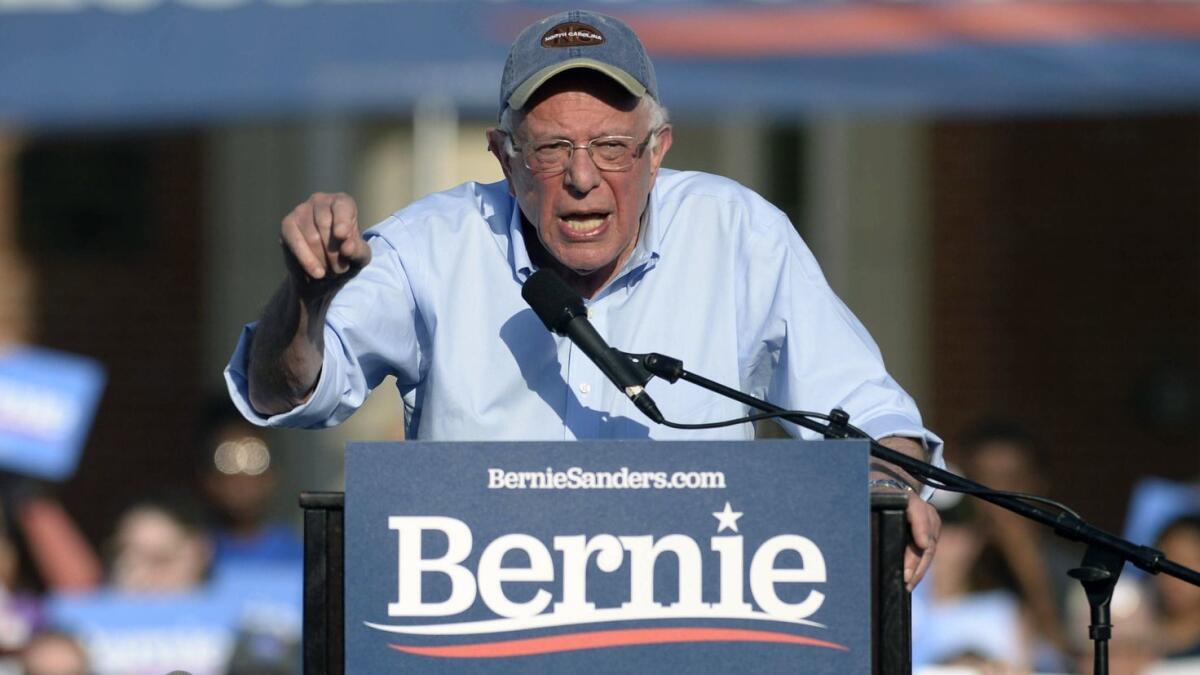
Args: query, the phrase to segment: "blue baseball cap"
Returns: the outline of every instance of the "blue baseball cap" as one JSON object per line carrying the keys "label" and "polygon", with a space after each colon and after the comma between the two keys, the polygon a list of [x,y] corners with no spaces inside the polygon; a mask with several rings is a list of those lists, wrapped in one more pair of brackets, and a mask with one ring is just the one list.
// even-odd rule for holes
{"label": "blue baseball cap", "polygon": [[536,90],[557,74],[575,68],[591,69],[609,76],[637,98],[647,93],[658,101],[657,84],[653,67],[639,38],[627,24],[613,17],[584,10],[572,10],[548,17],[524,29],[514,41],[509,51],[501,83],[500,112],[507,107],[517,110],[522,109]]}

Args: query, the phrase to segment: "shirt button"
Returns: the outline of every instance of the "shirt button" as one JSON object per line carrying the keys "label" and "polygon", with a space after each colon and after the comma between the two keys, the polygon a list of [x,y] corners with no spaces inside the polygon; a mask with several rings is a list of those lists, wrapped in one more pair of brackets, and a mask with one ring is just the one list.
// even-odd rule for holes
{"label": "shirt button", "polygon": [[579,390],[582,394],[586,395],[590,393],[591,389],[590,384],[585,382],[579,385]]}

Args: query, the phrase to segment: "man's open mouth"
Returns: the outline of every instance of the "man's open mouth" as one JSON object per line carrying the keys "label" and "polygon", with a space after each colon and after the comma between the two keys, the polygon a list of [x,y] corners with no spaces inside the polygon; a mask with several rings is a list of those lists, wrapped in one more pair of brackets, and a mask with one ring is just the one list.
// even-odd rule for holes
{"label": "man's open mouth", "polygon": [[587,234],[598,231],[603,227],[607,220],[609,214],[603,213],[581,213],[579,214],[572,214],[564,216],[560,219],[573,234]]}

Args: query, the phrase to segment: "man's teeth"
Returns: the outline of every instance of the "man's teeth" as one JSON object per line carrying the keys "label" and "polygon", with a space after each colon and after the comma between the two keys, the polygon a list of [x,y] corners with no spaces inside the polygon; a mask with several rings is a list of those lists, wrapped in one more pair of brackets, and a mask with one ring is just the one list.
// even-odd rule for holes
{"label": "man's teeth", "polygon": [[604,216],[594,216],[582,217],[574,216],[563,219],[571,230],[583,232],[593,230],[599,227],[604,223]]}

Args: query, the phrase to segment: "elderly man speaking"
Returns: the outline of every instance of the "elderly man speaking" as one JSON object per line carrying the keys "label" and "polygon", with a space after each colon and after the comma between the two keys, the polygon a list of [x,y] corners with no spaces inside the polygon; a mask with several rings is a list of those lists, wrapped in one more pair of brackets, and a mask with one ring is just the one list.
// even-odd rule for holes
{"label": "elderly man speaking", "polygon": [[[673,139],[650,60],[631,27],[610,16],[571,10],[530,25],[513,41],[501,80],[499,125],[488,132],[488,146],[506,176],[495,184],[470,183],[420,199],[363,233],[359,231],[355,201],[349,195],[316,193],[282,219],[281,236],[290,274],[256,323],[247,327],[226,372],[231,393],[245,416],[258,424],[315,427],[337,424],[352,414],[386,375],[394,375],[404,398],[408,437],[439,440],[549,440],[609,438],[747,439],[754,433],[750,425],[683,432],[651,424],[575,345],[550,334],[521,298],[522,283],[537,269],[553,269],[586,300],[589,320],[610,343],[630,352],[663,351],[681,359],[694,371],[790,409],[846,409],[854,423],[896,450],[926,460],[940,454],[940,440],[924,428],[914,402],[888,374],[872,338],[829,288],[815,260],[784,214],[746,187],[717,176],[661,168]],[[699,389],[653,381],[647,387],[668,419],[681,422],[704,422],[741,417],[744,407]],[[912,493],[908,511],[914,537],[904,564],[912,588],[930,563],[940,523],[935,510]],[[876,464],[871,475],[873,489],[913,491],[914,482],[895,467]],[[793,435],[811,437],[811,432],[787,425]]]}

